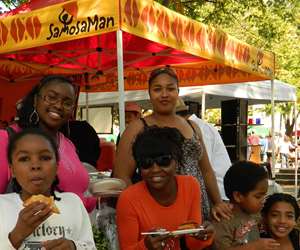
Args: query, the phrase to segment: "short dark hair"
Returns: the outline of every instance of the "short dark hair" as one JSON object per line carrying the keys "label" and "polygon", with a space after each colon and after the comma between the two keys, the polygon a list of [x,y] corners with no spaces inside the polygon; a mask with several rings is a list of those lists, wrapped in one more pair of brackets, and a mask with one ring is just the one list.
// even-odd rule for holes
{"label": "short dark hair", "polygon": [[[40,136],[47,140],[50,144],[54,152],[56,159],[57,164],[59,160],[59,155],[57,145],[55,141],[52,136],[51,136],[39,128],[28,128],[16,133],[15,133],[10,137],[7,149],[7,155],[8,163],[12,165],[12,155],[14,151],[19,140],[28,135],[35,135]],[[14,177],[12,180],[12,187],[14,192],[20,193],[22,189],[18,182]],[[54,190],[57,189],[59,182],[58,178],[56,177],[51,187],[51,193],[54,197],[54,198],[58,200],[54,193]]]}
{"label": "short dark hair", "polygon": [[38,124],[32,124],[30,121],[30,117],[32,113],[34,110],[34,102],[35,96],[39,94],[42,89],[46,86],[50,84],[54,81],[58,81],[57,82],[70,84],[74,89],[74,90],[76,94],[76,89],[74,85],[71,80],[63,76],[57,75],[50,75],[43,77],[38,84],[34,86],[28,94],[23,98],[22,99],[20,103],[20,108],[17,109],[17,118],[18,116],[17,124],[22,128],[34,127],[38,127]]}
{"label": "short dark hair", "polygon": [[176,83],[178,87],[179,81],[178,77],[174,70],[169,67],[164,67],[162,68],[158,68],[153,70],[150,74],[148,82],[148,87],[150,87],[154,79],[158,76],[162,74],[166,74],[170,76],[171,77],[176,80]]}
{"label": "short dark hair", "polygon": [[258,164],[250,161],[238,161],[231,166],[226,173],[224,177],[224,187],[226,195],[230,200],[233,200],[233,192],[237,191],[244,195],[255,189],[257,183],[263,180],[268,178],[268,175],[265,169]]}
{"label": "short dark hair", "polygon": [[300,213],[298,204],[296,200],[292,195],[284,193],[275,193],[269,196],[268,196],[264,204],[264,206],[261,212],[264,216],[266,216],[270,210],[273,205],[278,202],[285,202],[289,204],[294,208],[295,216],[295,220],[297,220],[299,216],[299,212]]}
{"label": "short dark hair", "polygon": [[42,137],[47,140],[50,144],[55,154],[56,160],[58,163],[59,159],[59,155],[57,145],[53,137],[48,134],[41,129],[39,128],[26,128],[28,129],[24,129],[17,133],[15,133],[10,137],[7,149],[7,155],[8,163],[12,164],[12,155],[14,150],[15,150],[17,142],[25,136],[30,135],[37,135]]}
{"label": "short dark hair", "polygon": [[159,156],[168,154],[172,156],[173,159],[179,163],[183,162],[182,161],[182,145],[184,138],[178,129],[174,128],[166,127],[161,128],[156,126],[152,126],[145,129],[140,133],[137,136],[133,144],[132,148],[133,156],[136,162],[139,162],[140,159]]}

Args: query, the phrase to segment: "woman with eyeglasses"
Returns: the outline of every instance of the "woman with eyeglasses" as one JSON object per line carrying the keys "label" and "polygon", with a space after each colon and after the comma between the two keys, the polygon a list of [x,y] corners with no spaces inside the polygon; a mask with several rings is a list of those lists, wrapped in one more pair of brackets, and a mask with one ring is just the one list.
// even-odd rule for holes
{"label": "woman with eyeglasses", "polygon": [[74,110],[76,99],[76,88],[70,80],[61,76],[50,75],[43,78],[22,100],[18,106],[17,113],[18,121],[7,130],[0,130],[0,193],[6,193],[11,177],[8,162],[6,156],[6,148],[11,134],[20,131],[25,128],[38,127],[52,136],[58,145],[60,159],[57,173],[59,181],[58,187],[61,191],[68,192],[72,192],[76,194],[82,199],[85,206],[89,212],[95,208],[97,200],[93,197],[85,197],[84,192],[88,189],[89,179],[88,174],[85,168],[81,163],[77,155],[75,147],[69,139],[64,136],[60,131],[63,127],[67,127],[68,121],[71,117]]}
{"label": "woman with eyeglasses", "polygon": [[113,171],[115,177],[123,179],[130,185],[132,182],[132,177],[135,176],[137,163],[133,156],[131,146],[137,134],[141,131],[150,127],[156,126],[161,127],[170,127],[177,128],[185,139],[182,143],[183,155],[183,162],[177,166],[177,174],[191,175],[197,178],[200,184],[202,193],[202,212],[204,219],[210,219],[210,200],[212,203],[212,214],[214,218],[218,220],[222,217],[229,219],[232,214],[230,205],[222,201],[218,188],[216,178],[213,170],[209,162],[203,141],[200,129],[191,121],[187,121],[175,113],[176,105],[179,94],[179,81],[177,76],[173,70],[167,67],[153,70],[150,75],[148,83],[148,90],[153,109],[153,114],[143,119],[132,122],[125,130],[121,138],[117,151],[115,167]]}
{"label": "woman with eyeglasses", "polygon": [[[199,183],[194,177],[190,176],[176,175],[176,168],[180,163],[182,159],[182,149],[180,146],[184,139],[180,133],[176,128],[166,128],[152,127],[138,134],[132,148],[134,158],[141,173],[143,180],[131,186],[121,193],[117,206],[117,225],[120,247],[121,250],[140,249],[180,249],[180,238],[184,236],[188,249],[203,249],[211,244],[214,231],[210,223],[203,224],[203,230],[194,235],[181,235],[176,237],[169,232],[176,230],[183,224],[187,222],[193,222],[197,229],[202,224],[200,204],[200,199],[201,195]],[[167,232],[160,235],[154,235],[159,232]]]}

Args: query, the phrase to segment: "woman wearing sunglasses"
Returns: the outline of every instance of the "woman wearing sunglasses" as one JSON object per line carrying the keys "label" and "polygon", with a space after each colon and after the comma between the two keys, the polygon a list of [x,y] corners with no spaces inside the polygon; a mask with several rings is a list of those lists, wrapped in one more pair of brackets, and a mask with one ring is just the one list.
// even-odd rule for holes
{"label": "woman wearing sunglasses", "polygon": [[87,210],[90,211],[94,209],[96,205],[96,199],[92,197],[84,197],[84,192],[88,189],[89,179],[88,174],[85,168],[81,163],[77,155],[76,150],[72,142],[68,139],[59,131],[65,127],[67,127],[68,121],[71,117],[74,111],[76,99],[76,91],[75,87],[69,79],[61,76],[46,76],[28,93],[18,105],[17,114],[18,119],[16,124],[12,125],[9,130],[0,130],[0,193],[5,193],[11,176],[8,163],[6,156],[6,150],[10,135],[8,134],[18,132],[25,128],[38,127],[52,136],[58,145],[60,160],[57,173],[59,181],[58,188],[62,191],[75,193],[82,199]]}
{"label": "woman wearing sunglasses", "polygon": [[148,91],[153,108],[153,114],[143,119],[132,122],[126,129],[121,138],[117,151],[115,167],[113,172],[115,177],[123,179],[130,185],[132,182],[132,177],[136,175],[136,162],[133,157],[131,146],[137,134],[146,128],[154,126],[163,127],[173,127],[178,129],[184,138],[182,143],[183,155],[182,163],[177,168],[177,173],[185,175],[190,175],[196,177],[201,185],[202,197],[202,213],[205,219],[210,219],[210,208],[209,199],[212,203],[212,216],[219,221],[220,217],[228,218],[232,215],[230,206],[221,200],[214,172],[209,162],[207,154],[203,143],[200,129],[192,122],[187,121],[175,113],[176,105],[179,94],[179,84],[178,77],[172,69],[168,68],[163,68],[152,71],[150,75]]}
{"label": "woman wearing sunglasses", "polygon": [[[145,130],[137,136],[132,148],[134,158],[141,173],[143,180],[131,186],[121,193],[117,206],[117,224],[120,247],[122,250],[139,249],[180,249],[180,237],[185,237],[188,249],[203,249],[211,244],[214,231],[212,225],[205,222],[203,230],[194,235],[180,235],[175,236],[170,233],[159,235],[155,235],[155,233],[165,231],[170,232],[177,229],[182,224],[189,221],[195,223],[197,228],[202,224],[200,204],[200,199],[201,195],[199,183],[194,177],[190,176],[176,175],[176,168],[181,162],[182,150],[180,146],[184,139],[180,133],[176,128],[166,128],[153,127]],[[154,234],[148,233],[155,232]]]}

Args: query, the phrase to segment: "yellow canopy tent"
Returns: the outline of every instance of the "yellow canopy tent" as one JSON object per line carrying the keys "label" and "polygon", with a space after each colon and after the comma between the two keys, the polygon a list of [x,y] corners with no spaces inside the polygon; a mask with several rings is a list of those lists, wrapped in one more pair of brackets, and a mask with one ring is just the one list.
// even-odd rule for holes
{"label": "yellow canopy tent", "polygon": [[[124,89],[129,90],[145,89],[147,85],[146,81],[150,70],[160,65],[169,65],[175,68],[180,78],[180,85],[183,86],[250,81],[273,79],[274,73],[274,55],[239,41],[220,30],[202,24],[168,9],[153,1],[145,0],[73,0],[69,1],[55,0],[32,0],[30,3],[0,18],[0,97],[4,100],[8,98],[15,99],[19,98],[21,93],[15,91],[13,96],[5,90],[19,89],[18,81],[29,87],[42,76],[50,73],[72,75],[75,81],[81,84],[81,91],[119,91],[120,97],[119,107],[122,115],[124,109]],[[2,113],[6,110],[11,110],[3,104],[7,102],[2,100]],[[121,114],[121,127],[124,127],[124,118]]]}

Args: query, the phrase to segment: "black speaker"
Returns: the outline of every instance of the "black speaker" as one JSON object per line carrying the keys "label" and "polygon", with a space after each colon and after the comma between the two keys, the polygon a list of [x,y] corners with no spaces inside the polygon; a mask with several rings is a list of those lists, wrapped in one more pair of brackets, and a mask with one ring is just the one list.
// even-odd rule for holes
{"label": "black speaker", "polygon": [[243,99],[233,99],[235,100],[221,101],[221,130],[222,138],[228,152],[230,158],[232,162],[239,160],[245,160],[247,155],[247,119],[248,105],[248,101]]}

